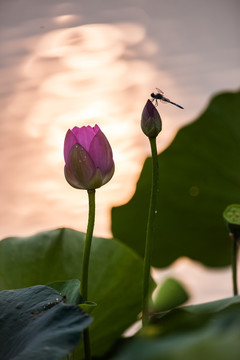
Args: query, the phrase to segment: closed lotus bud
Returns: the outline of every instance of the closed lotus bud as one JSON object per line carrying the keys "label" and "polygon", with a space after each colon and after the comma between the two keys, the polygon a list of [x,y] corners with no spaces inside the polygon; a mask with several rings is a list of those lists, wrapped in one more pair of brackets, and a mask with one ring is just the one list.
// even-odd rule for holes
{"label": "closed lotus bud", "polygon": [[64,171],[66,179],[70,185],[75,188],[89,190],[98,188],[107,183],[112,178],[114,171],[114,164],[112,150],[110,145],[106,137],[97,125],[93,127],[89,126],[75,127],[67,132],[64,144],[64,152],[65,166]]}
{"label": "closed lotus bud", "polygon": [[150,100],[148,100],[143,110],[141,120],[141,128],[145,135],[151,138],[157,137],[157,136],[162,129],[162,122],[159,113],[156,108]]}

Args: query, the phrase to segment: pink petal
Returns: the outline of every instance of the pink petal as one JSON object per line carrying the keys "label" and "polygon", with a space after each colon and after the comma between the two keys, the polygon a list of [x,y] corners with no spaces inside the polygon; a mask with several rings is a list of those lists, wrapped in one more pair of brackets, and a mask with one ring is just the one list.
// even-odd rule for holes
{"label": "pink petal", "polygon": [[84,126],[80,128],[78,127],[74,127],[72,130],[75,135],[77,139],[77,142],[87,151],[88,151],[92,140],[97,132],[100,130],[98,126],[96,124],[93,129],[91,126]]}
{"label": "pink petal", "polygon": [[68,130],[65,137],[64,146],[64,157],[66,165],[68,165],[68,157],[72,147],[73,147],[73,145],[77,143],[77,139],[74,133],[70,130]]}
{"label": "pink petal", "polygon": [[106,184],[112,177],[114,173],[115,169],[115,165],[113,163],[113,165],[109,171],[107,172],[103,178],[103,180],[102,185]]}
{"label": "pink petal", "polygon": [[95,166],[100,169],[101,173],[102,173],[103,177],[110,171],[114,165],[113,158],[112,150],[110,145],[106,137],[100,129],[99,129],[97,133],[93,139],[90,145],[89,152],[89,154],[94,162]]}

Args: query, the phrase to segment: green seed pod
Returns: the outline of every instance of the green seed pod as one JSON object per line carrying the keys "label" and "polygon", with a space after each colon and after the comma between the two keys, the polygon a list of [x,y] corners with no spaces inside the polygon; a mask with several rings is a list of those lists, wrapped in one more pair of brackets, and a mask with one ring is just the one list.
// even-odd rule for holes
{"label": "green seed pod", "polygon": [[228,206],[227,207],[223,214],[224,220],[226,221],[228,228],[233,236],[234,236],[234,239],[239,240],[240,238],[240,204],[232,204]]}

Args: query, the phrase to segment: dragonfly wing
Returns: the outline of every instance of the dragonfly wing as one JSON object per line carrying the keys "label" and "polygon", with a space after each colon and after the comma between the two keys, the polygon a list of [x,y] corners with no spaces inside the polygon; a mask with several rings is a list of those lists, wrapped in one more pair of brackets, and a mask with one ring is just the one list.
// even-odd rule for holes
{"label": "dragonfly wing", "polygon": [[159,100],[162,104],[167,104],[169,101],[164,98]]}
{"label": "dragonfly wing", "polygon": [[162,102],[167,103],[171,103],[170,99],[166,98],[167,97],[162,97]]}
{"label": "dragonfly wing", "polygon": [[163,91],[158,88],[156,88],[157,92],[163,95],[165,93]]}

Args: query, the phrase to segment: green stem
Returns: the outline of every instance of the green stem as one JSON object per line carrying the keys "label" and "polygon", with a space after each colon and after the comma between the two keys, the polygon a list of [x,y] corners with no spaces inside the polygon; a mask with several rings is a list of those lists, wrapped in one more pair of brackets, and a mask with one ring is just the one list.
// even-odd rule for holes
{"label": "green stem", "polygon": [[[82,271],[81,284],[80,292],[84,300],[87,301],[88,297],[88,271],[90,254],[92,238],[94,226],[95,216],[95,190],[88,190],[89,210],[88,223],[86,236],[83,253],[82,267]],[[90,343],[89,332],[87,328],[83,332],[83,337],[85,357],[85,360],[91,360]]]}
{"label": "green stem", "polygon": [[154,231],[154,227],[155,219],[157,212],[157,199],[159,170],[158,169],[158,163],[157,152],[156,137],[152,138],[149,138],[150,143],[151,147],[152,157],[152,184],[150,201],[147,228],[146,237],[145,250],[143,270],[143,288],[142,311],[142,322],[144,326],[148,319],[148,297],[149,289],[150,269],[151,263],[152,247]]}
{"label": "green stem", "polygon": [[238,295],[238,291],[237,276],[237,267],[238,249],[238,242],[239,238],[233,235],[233,246],[232,263],[232,271],[233,289],[233,294],[234,296]]}
{"label": "green stem", "polygon": [[90,339],[89,332],[88,328],[83,331],[83,338],[84,348],[85,360],[91,360],[91,354]]}

